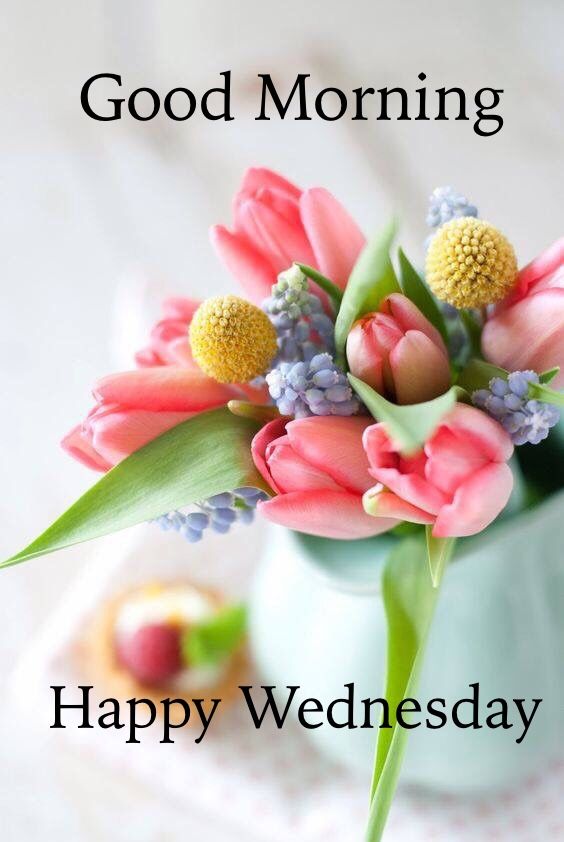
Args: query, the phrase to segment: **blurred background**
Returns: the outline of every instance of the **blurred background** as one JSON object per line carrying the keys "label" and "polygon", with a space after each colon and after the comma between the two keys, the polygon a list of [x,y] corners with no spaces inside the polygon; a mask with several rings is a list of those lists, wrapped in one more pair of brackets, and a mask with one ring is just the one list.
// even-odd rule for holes
{"label": "blurred background", "polygon": [[[564,105],[563,6],[559,1],[477,0],[471,4],[443,1],[385,3],[372,0],[274,3],[243,0],[237,4],[203,0],[94,0],[89,3],[2,0],[0,79],[2,112],[0,193],[3,249],[0,370],[2,375],[0,548],[3,558],[27,542],[95,478],[60,452],[57,441],[90,407],[89,387],[97,376],[128,365],[146,326],[158,316],[158,298],[165,292],[198,296],[233,288],[209,246],[206,231],[211,223],[230,220],[230,200],[246,167],[260,164],[277,169],[302,186],[324,185],[334,193],[369,232],[394,209],[402,214],[402,240],[414,261],[422,260],[427,196],[439,183],[455,185],[513,240],[521,264],[562,234]],[[85,763],[60,739],[42,741],[6,710],[0,722],[0,797],[4,840],[22,840],[40,832],[42,839],[176,839],[191,834],[201,840],[220,838],[206,819],[161,802],[149,787],[141,791],[127,776]],[[270,72],[285,91],[299,72],[312,74],[312,90],[331,84],[348,91],[357,86],[402,86],[413,91],[423,70],[429,88],[458,85],[471,96],[481,86],[504,88],[499,108],[505,124],[495,137],[478,137],[469,122],[293,122],[255,123],[259,97],[258,72]],[[232,69],[235,120],[229,123],[200,120],[102,123],[87,119],[80,106],[80,89],[89,76],[102,72],[121,73],[125,91],[146,84],[162,94],[179,84],[200,92],[218,83],[220,71]],[[0,681],[6,680],[71,581],[90,565],[90,549],[80,548],[3,571],[1,591]],[[135,823],[124,836],[124,818]]]}

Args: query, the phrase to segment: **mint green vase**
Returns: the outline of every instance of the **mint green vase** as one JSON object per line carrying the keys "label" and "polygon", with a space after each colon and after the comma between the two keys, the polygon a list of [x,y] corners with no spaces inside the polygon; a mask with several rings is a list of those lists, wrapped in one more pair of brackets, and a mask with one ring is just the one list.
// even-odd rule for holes
{"label": "mint green vase", "polygon": [[[508,699],[511,729],[459,729],[450,723],[438,731],[421,727],[411,732],[401,782],[461,794],[508,787],[548,764],[564,743],[564,498],[562,491],[532,510],[491,527],[487,532],[462,544],[446,573],[426,655],[418,697],[423,706],[430,698],[445,697],[448,711],[456,701],[471,696],[469,685],[479,681],[481,721],[485,720],[487,701],[497,698]],[[394,539],[387,536],[350,542],[329,541],[273,527],[255,580],[251,600],[251,643],[263,680],[281,688],[300,684],[299,698],[318,697],[324,705],[345,695],[344,685],[354,682],[356,722],[362,723],[361,699],[382,696],[386,642],[386,625],[380,590],[381,565]],[[326,724],[303,733],[329,758],[369,775],[377,732],[369,729],[336,729]],[[534,698],[543,700],[524,740],[516,743],[523,730],[513,699],[525,699],[528,711]]]}

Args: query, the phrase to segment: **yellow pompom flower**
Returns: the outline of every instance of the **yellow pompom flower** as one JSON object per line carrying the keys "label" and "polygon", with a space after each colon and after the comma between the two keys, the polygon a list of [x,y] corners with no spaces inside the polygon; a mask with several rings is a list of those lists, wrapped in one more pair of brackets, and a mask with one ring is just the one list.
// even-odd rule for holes
{"label": "yellow pompom flower", "polygon": [[260,375],[264,374],[277,351],[277,335],[274,327],[265,313],[254,304],[233,295],[207,299],[203,302],[195,313],[190,326],[190,341],[193,357],[204,372],[217,381],[223,383],[245,383]]}
{"label": "yellow pompom flower", "polygon": [[457,308],[479,308],[499,301],[505,297],[515,283],[517,275],[517,263],[513,248],[505,236],[489,223],[473,217],[464,217],[451,220],[440,228],[432,239],[427,253],[426,270],[428,284],[437,297]]}

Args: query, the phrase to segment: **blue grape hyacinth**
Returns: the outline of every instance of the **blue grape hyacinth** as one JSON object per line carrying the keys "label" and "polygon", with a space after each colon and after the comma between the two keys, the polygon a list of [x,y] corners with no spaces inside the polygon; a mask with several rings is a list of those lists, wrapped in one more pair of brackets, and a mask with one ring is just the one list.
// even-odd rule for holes
{"label": "blue grape hyacinth", "polygon": [[430,197],[427,218],[427,224],[432,228],[437,228],[455,218],[464,217],[478,217],[478,211],[476,207],[467,200],[465,196],[456,192],[451,186],[442,186],[434,189]]}
{"label": "blue grape hyacinth", "polygon": [[198,510],[186,513],[173,511],[163,515],[156,519],[156,523],[165,531],[172,530],[179,532],[191,543],[195,543],[201,540],[205,531],[209,529],[220,534],[226,534],[235,523],[249,524],[253,522],[255,510],[257,503],[268,498],[267,494],[260,489],[250,486],[237,488],[232,492],[224,492],[211,497],[197,505]]}
{"label": "blue grape hyacinth", "polygon": [[301,418],[313,415],[325,416],[332,415],[346,416],[355,414],[359,411],[360,403],[354,394],[345,374],[334,362],[330,354],[324,353],[315,355],[310,361],[282,362],[265,377],[270,394],[281,414]]}
{"label": "blue grape hyacinth", "polygon": [[557,424],[560,418],[560,412],[556,407],[538,400],[529,398],[529,384],[539,384],[539,375],[532,371],[517,371],[510,374],[507,379],[500,377],[493,378],[489,384],[489,388],[475,391],[472,396],[472,400],[475,405],[486,412],[501,423],[515,445],[537,444],[546,439],[551,428]]}
{"label": "blue grape hyacinth", "polygon": [[275,364],[282,361],[289,362],[309,360],[318,353],[325,351],[332,353],[334,349],[334,322],[324,311],[320,298],[309,292],[307,279],[299,267],[294,265],[279,275],[278,281],[272,288],[272,295],[262,303],[262,308],[269,317],[276,330],[278,339],[278,354]]}

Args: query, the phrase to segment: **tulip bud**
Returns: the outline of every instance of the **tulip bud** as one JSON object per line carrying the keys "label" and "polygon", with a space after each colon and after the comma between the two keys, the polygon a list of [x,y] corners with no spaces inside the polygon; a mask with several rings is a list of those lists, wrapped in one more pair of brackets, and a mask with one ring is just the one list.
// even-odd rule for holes
{"label": "tulip bud", "polygon": [[439,333],[406,296],[394,293],[383,300],[379,312],[369,313],[356,322],[347,339],[347,358],[351,373],[391,400],[399,404],[412,404],[430,400],[446,392],[450,385],[450,368],[447,349]]}

